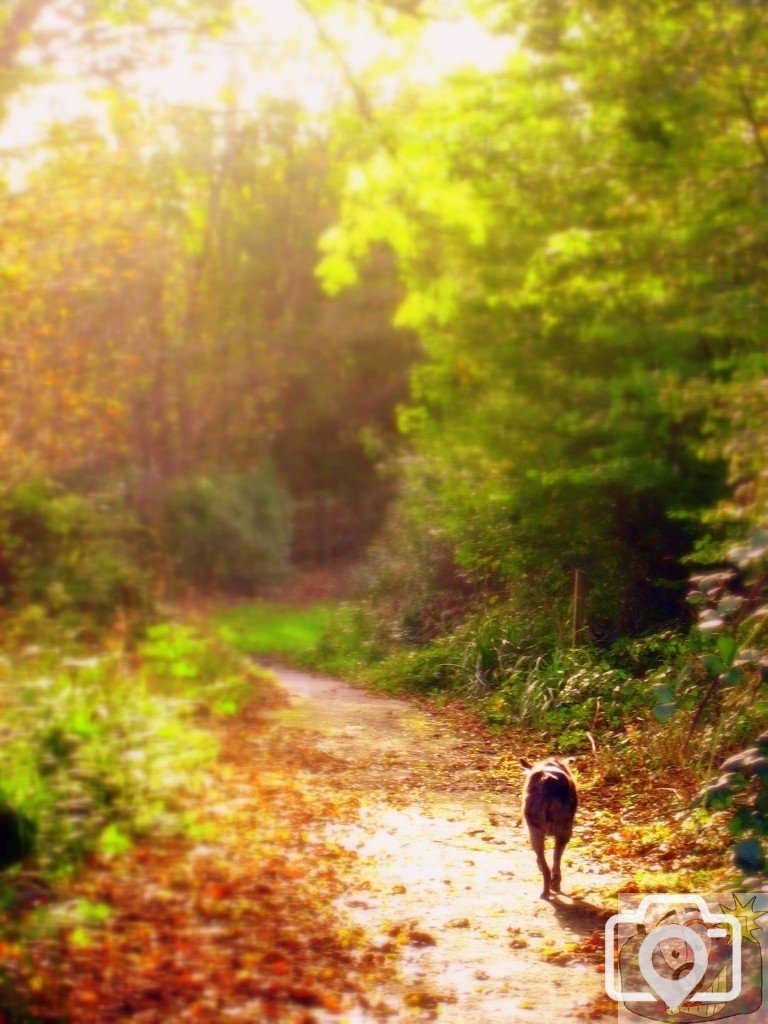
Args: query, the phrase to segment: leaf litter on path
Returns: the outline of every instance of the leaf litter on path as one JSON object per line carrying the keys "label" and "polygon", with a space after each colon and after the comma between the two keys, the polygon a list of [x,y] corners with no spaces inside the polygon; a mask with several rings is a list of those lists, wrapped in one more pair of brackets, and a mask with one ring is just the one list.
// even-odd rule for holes
{"label": "leaf litter on path", "polygon": [[252,739],[265,736],[266,722],[255,704],[221,728],[222,756],[211,775],[208,808],[195,808],[197,841],[148,839],[121,857],[94,860],[64,896],[106,908],[106,918],[96,927],[60,923],[50,907],[33,929],[28,918],[24,931],[0,944],[0,969],[6,1008],[0,1020],[22,1019],[100,1024],[124,1019],[155,1024],[178,1022],[278,1022],[305,1024],[364,1012],[373,1019],[392,971],[385,956],[370,949],[359,928],[342,923],[331,907],[344,888],[343,872],[353,855],[322,838],[323,825],[345,810],[333,792],[305,786],[284,764],[273,742],[253,747]]}
{"label": "leaf litter on path", "polygon": [[290,699],[273,698],[268,713],[256,703],[220,726],[221,756],[211,776],[207,807],[194,809],[195,841],[148,840],[121,857],[94,861],[67,896],[108,908],[108,919],[86,926],[41,927],[36,938],[0,945],[0,964],[6,984],[23,994],[30,1019],[95,1024],[127,1019],[152,1024],[193,1021],[304,1024],[435,1021],[450,1024],[509,1024],[546,1019],[608,1019],[599,971],[604,905],[594,883],[616,887],[617,877],[589,875],[596,865],[582,847],[567,852],[564,887],[573,895],[546,902],[539,899],[540,880],[524,829],[516,826],[521,776],[508,739],[490,737],[482,727],[462,728],[462,719],[299,673],[280,671],[277,678]]}

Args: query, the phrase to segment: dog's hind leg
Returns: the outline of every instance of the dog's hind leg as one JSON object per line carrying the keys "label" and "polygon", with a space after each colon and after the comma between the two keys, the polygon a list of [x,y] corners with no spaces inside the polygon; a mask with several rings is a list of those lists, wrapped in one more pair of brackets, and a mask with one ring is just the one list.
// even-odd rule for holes
{"label": "dog's hind leg", "polygon": [[528,825],[531,845],[536,856],[538,866],[543,876],[543,890],[541,894],[542,898],[548,899],[550,894],[551,882],[552,880],[550,870],[545,858],[545,834],[543,829],[533,827]]}
{"label": "dog's hind leg", "polygon": [[561,892],[561,859],[566,846],[570,837],[560,835],[555,837],[554,853],[553,858],[552,886],[556,892]]}

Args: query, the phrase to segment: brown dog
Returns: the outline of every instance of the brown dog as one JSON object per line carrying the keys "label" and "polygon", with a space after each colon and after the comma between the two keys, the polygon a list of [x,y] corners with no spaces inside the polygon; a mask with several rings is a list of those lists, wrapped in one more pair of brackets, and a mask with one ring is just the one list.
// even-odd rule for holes
{"label": "brown dog", "polygon": [[[561,884],[561,860],[564,849],[571,837],[575,813],[578,805],[578,797],[576,785],[565,761],[560,758],[552,757],[532,764],[522,758],[520,763],[526,770],[527,775],[522,794],[522,811],[528,828],[530,839],[544,883],[542,898],[549,899],[551,888],[559,893]],[[555,841],[552,872],[546,862],[544,849],[546,836],[553,836]]]}

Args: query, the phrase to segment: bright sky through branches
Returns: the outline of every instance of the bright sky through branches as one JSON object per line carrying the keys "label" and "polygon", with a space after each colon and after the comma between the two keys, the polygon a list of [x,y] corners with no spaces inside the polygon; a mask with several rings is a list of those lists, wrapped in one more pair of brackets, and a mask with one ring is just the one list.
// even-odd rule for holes
{"label": "bright sky through branches", "polygon": [[[339,55],[350,71],[363,79],[375,74],[380,87],[394,87],[402,80],[430,82],[467,65],[485,69],[497,68],[514,47],[513,39],[494,37],[466,13],[452,20],[428,22],[412,34],[387,35],[367,14],[347,9],[323,17],[323,27],[339,51],[335,57],[318,39],[315,25],[297,0],[249,0],[242,7],[237,30],[220,39],[207,39],[192,47],[179,41],[169,46],[161,62],[126,73],[120,85],[135,98],[149,105],[212,108],[220,106],[235,89],[241,109],[248,110],[264,95],[297,98],[311,111],[320,112],[350,93],[340,66]],[[75,45],[70,54],[57,54],[51,67],[51,56],[30,52],[25,62],[50,74],[53,84],[33,87],[19,96],[0,135],[0,149],[10,150],[33,146],[48,123],[73,119],[88,113],[98,118],[99,105],[93,99],[95,82],[88,76],[94,48],[79,51]],[[124,32],[131,46],[141,45],[143,27],[125,27],[112,33],[116,39]]]}

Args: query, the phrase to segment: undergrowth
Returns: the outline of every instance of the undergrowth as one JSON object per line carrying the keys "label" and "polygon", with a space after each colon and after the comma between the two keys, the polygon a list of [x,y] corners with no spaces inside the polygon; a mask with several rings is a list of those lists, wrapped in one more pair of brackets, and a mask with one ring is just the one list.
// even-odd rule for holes
{"label": "undergrowth", "polygon": [[0,702],[3,714],[3,742],[0,748],[0,803],[9,823],[0,841],[8,842],[7,828],[22,830],[22,863],[3,875],[6,902],[12,898],[19,870],[32,871],[46,886],[75,873],[91,853],[118,856],[140,837],[178,835],[195,827],[188,813],[188,795],[204,791],[205,769],[216,753],[215,740],[203,726],[206,716],[233,714],[251,693],[259,671],[217,639],[184,624],[162,623],[148,627],[143,641],[129,651],[116,636],[95,651],[57,646],[24,646],[0,660]]}

